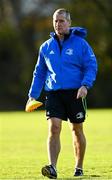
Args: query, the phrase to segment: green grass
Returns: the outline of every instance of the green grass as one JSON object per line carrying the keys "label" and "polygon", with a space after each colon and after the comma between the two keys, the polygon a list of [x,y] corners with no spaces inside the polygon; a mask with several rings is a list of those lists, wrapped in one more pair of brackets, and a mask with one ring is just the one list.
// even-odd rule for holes
{"label": "green grass", "polygon": [[[27,179],[31,180],[42,179],[47,179],[42,176],[40,171],[42,166],[48,163],[46,148],[47,130],[47,124],[45,115],[45,111],[38,111],[33,113],[17,112],[1,112],[0,115],[0,179]],[[84,169],[85,175],[81,178],[77,178],[73,177],[74,163],[72,141],[71,132],[69,126],[67,122],[63,122],[63,127],[61,135],[61,139],[62,145],[61,151],[58,162],[58,175],[59,179],[112,179],[112,109],[108,110],[88,110],[88,116],[84,124],[85,133],[87,138],[87,147],[85,159],[84,164]]]}

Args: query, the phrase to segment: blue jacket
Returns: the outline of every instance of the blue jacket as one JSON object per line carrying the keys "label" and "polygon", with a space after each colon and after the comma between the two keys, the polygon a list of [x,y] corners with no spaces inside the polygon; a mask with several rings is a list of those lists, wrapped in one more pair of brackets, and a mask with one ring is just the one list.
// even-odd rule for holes
{"label": "blue jacket", "polygon": [[29,92],[29,97],[32,97],[36,99],[39,97],[43,87],[47,91],[53,91],[63,89],[77,89],[84,85],[89,86],[87,87],[91,88],[96,78],[97,69],[97,65],[95,56],[90,46],[84,38],[87,34],[86,29],[78,27],[74,27],[76,28],[70,28],[70,35],[67,37],[65,37],[64,41],[59,43],[59,40],[57,40],[55,33],[51,33],[51,38],[49,39],[41,45],[38,58],[37,63],[34,70],[32,83]]}

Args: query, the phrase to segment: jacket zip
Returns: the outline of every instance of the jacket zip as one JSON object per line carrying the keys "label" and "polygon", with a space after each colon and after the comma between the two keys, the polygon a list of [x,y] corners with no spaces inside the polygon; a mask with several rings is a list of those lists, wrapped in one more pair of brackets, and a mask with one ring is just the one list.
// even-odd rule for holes
{"label": "jacket zip", "polygon": [[[62,58],[61,59],[62,51],[63,48],[58,38],[56,38],[60,52],[60,61]],[[60,64],[60,74],[62,74],[62,61]],[[60,78],[60,85],[63,90],[62,80]]]}

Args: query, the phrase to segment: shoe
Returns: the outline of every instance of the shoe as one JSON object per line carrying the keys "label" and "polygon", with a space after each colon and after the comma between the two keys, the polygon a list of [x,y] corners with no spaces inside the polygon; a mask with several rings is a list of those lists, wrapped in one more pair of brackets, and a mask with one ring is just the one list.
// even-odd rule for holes
{"label": "shoe", "polygon": [[83,176],[83,170],[80,168],[75,168],[74,176]]}
{"label": "shoe", "polygon": [[47,177],[51,179],[57,179],[57,173],[53,166],[51,165],[47,165],[45,166],[41,169],[42,175]]}

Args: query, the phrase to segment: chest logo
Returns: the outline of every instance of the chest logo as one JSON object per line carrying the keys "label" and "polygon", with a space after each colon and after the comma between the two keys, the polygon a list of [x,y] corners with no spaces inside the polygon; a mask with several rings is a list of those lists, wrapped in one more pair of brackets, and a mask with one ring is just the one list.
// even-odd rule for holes
{"label": "chest logo", "polygon": [[73,49],[70,49],[70,48],[66,50],[65,54],[69,55],[73,55]]}

